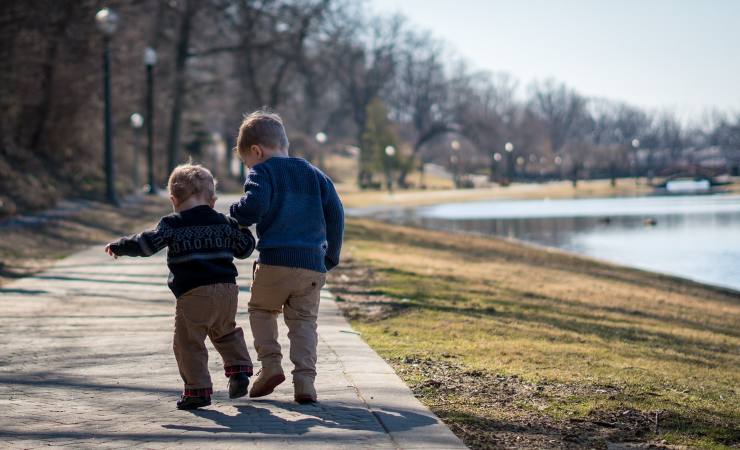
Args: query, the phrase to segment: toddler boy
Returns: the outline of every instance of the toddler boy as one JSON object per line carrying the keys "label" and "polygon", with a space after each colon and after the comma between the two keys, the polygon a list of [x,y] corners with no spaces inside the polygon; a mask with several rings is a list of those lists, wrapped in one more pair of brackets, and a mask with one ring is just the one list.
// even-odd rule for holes
{"label": "toddler boy", "polygon": [[177,409],[194,409],[211,404],[212,384],[207,364],[208,356],[204,341],[207,335],[222,357],[226,375],[229,379],[229,398],[237,398],[246,395],[252,370],[252,364],[245,342],[242,329],[236,326],[235,318],[237,309],[238,289],[236,282],[237,271],[232,257],[245,259],[254,251],[255,240],[247,228],[240,228],[236,220],[215,211],[215,181],[209,170],[199,165],[185,164],[177,167],[169,178],[168,189],[175,212],[161,219],[155,230],[143,232],[106,245],[105,251],[112,256],[150,256],[168,246],[167,261],[170,271],[168,285],[177,299],[173,348],[181,377],[184,382],[184,392],[177,404]]}
{"label": "toddler boy", "polygon": [[298,403],[309,403],[317,400],[314,382],[316,374],[317,322],[321,287],[325,284],[326,272],[338,264],[343,235],[344,217],[342,206],[331,179],[304,159],[290,157],[288,153],[289,144],[280,116],[258,111],[247,116],[240,127],[236,149],[243,162],[250,168],[245,185],[245,195],[230,207],[230,213],[243,227],[256,224],[259,257],[254,266],[250,300],[248,306],[255,348],[262,367],[249,393],[250,397],[260,397],[270,394],[285,378],[281,365],[282,355],[278,340],[277,315],[282,312],[289,331],[290,358],[295,367],[293,371],[294,397]]}

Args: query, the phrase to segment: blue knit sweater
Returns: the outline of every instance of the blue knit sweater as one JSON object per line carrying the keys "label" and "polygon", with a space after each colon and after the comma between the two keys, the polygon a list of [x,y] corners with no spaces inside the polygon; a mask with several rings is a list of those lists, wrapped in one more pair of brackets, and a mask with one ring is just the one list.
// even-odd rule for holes
{"label": "blue knit sweater", "polygon": [[343,239],[344,221],[343,207],[330,178],[304,159],[289,157],[273,157],[264,162],[256,165],[248,172],[244,188],[245,195],[230,207],[230,214],[243,226],[257,225],[259,262],[270,265],[302,268],[320,272],[326,272],[339,264],[339,257]]}

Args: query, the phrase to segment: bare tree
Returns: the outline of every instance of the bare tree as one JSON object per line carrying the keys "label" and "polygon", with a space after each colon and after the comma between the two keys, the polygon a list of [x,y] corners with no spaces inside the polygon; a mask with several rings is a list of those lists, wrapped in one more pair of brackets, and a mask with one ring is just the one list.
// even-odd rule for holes
{"label": "bare tree", "polygon": [[[543,82],[536,82],[530,88],[530,106],[540,117],[544,123],[551,150],[555,155],[561,155],[566,147],[577,135],[581,136],[588,125],[584,126],[585,106],[586,102],[581,96],[561,83],[550,80]],[[569,160],[573,180],[575,185],[578,174],[583,164],[581,142],[576,145],[572,145],[564,159]]]}
{"label": "bare tree", "polygon": [[168,141],[168,173],[171,173],[177,163],[181,136],[181,123],[183,111],[183,101],[186,91],[186,67],[189,55],[189,48],[191,44],[192,27],[201,5],[197,0],[184,0],[180,20],[177,38],[175,42],[175,66],[170,119],[170,129]]}
{"label": "bare tree", "polygon": [[[408,123],[412,132],[410,137],[412,144],[412,156],[415,160],[426,143],[445,133],[458,131],[459,127],[448,107],[448,82],[443,61],[443,46],[426,34],[407,32],[399,52],[399,65],[390,100],[396,120],[401,123]],[[397,183],[402,188],[407,186],[406,178],[412,165],[403,165],[398,175]]]}
{"label": "bare tree", "polygon": [[[379,97],[394,77],[398,61],[399,36],[403,26],[403,21],[399,16],[386,20],[375,19],[358,29],[358,25],[362,23],[362,19],[349,20],[345,26],[336,28],[331,39],[334,43],[329,65],[337,78],[341,100],[337,113],[349,113],[353,120],[356,132],[356,142],[361,142],[367,120],[367,107],[374,98]],[[358,173],[358,183],[362,186],[369,184],[371,173],[367,165],[361,163]],[[361,161],[369,160],[361,155]]]}

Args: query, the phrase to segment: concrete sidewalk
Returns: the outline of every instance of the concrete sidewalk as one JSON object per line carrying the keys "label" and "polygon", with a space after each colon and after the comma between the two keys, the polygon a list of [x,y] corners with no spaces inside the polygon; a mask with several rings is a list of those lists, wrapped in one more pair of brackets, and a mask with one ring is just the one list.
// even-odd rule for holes
{"label": "concrete sidewalk", "polygon": [[[182,388],[171,347],[175,300],[165,285],[167,272],[163,254],[147,259],[124,258],[114,261],[106,256],[100,246],[62,260],[50,270],[0,288],[0,438],[3,448],[30,448],[63,445],[73,448],[168,448],[173,447],[232,448],[318,448],[465,448],[459,440],[425,407],[419,403],[393,370],[364,343],[340,314],[329,292],[323,294],[319,324],[320,341],[317,385],[320,401],[317,405],[299,405],[293,402],[291,377],[272,395],[260,400],[228,400],[220,358],[209,342],[210,366],[215,392],[213,406],[194,412],[179,411],[174,407]],[[239,262],[241,294],[238,322],[246,330],[249,348],[255,360],[246,311],[251,261]],[[280,328],[287,356],[286,328]],[[286,355],[284,363],[287,374],[292,369]]]}

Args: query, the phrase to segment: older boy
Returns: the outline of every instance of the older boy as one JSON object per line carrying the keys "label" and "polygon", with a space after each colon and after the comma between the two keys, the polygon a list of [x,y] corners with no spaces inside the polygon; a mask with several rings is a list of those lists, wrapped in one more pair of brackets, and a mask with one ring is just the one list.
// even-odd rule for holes
{"label": "older boy", "polygon": [[245,117],[239,131],[236,150],[242,160],[250,169],[245,185],[245,196],[231,206],[230,213],[243,226],[257,225],[259,259],[255,262],[250,300],[248,306],[255,348],[262,367],[249,393],[250,397],[260,397],[270,394],[285,378],[281,365],[282,355],[278,340],[277,315],[283,311],[290,342],[290,358],[295,367],[293,371],[294,397],[298,403],[316,402],[317,396],[314,386],[317,355],[317,320],[321,287],[325,284],[326,272],[338,264],[343,235],[344,219],[342,204],[329,177],[303,159],[290,157],[288,153],[289,142],[279,115],[257,111]]}
{"label": "older boy", "polygon": [[254,249],[254,239],[248,229],[241,229],[235,220],[213,210],[216,199],[214,179],[208,170],[199,165],[185,164],[177,167],[169,177],[168,188],[175,213],[162,218],[155,230],[145,232],[108,244],[105,251],[112,256],[149,256],[168,246],[167,260],[170,273],[168,284],[177,299],[173,348],[180,373],[184,383],[184,391],[181,400],[177,402],[177,409],[194,409],[211,404],[212,384],[207,365],[208,355],[204,342],[207,335],[223,359],[225,373],[229,380],[229,398],[237,398],[246,395],[252,370],[252,364],[245,342],[242,329],[236,326],[235,317],[237,309],[238,289],[236,282],[237,271],[233,263],[233,256],[242,259],[248,257]]}

